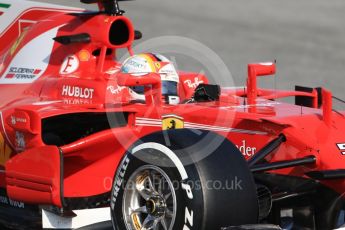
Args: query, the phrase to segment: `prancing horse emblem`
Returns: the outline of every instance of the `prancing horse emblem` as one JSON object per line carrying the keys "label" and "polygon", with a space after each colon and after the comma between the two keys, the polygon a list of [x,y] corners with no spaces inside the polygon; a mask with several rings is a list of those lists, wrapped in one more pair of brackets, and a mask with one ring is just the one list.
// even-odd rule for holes
{"label": "prancing horse emblem", "polygon": [[184,123],[183,118],[175,115],[165,115],[163,116],[162,117],[162,129],[165,130],[180,129],[184,128]]}

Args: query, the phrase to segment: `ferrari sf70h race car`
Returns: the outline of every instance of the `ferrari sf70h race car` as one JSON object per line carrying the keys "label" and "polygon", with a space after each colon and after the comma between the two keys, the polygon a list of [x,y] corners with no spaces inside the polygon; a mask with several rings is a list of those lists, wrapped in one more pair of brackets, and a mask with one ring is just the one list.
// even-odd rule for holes
{"label": "ferrari sf70h race car", "polygon": [[[326,89],[297,86],[295,91],[282,91],[259,88],[257,82],[261,76],[275,75],[275,63],[248,64],[247,86],[239,88],[229,88],[211,84],[205,74],[176,71],[172,62],[161,54],[149,53],[134,54],[132,43],[142,37],[141,31],[135,30],[130,18],[125,17],[116,0],[80,0],[86,4],[99,4],[98,12],[19,0],[0,0],[0,6],[0,198],[0,224],[5,228],[24,229],[54,228],[65,229],[77,228],[92,229],[143,230],[283,229],[336,229],[344,225],[345,158],[345,111],[334,111],[332,93]],[[128,58],[122,62],[116,55],[119,49],[128,51]],[[280,102],[287,97],[295,97],[295,103]]]}

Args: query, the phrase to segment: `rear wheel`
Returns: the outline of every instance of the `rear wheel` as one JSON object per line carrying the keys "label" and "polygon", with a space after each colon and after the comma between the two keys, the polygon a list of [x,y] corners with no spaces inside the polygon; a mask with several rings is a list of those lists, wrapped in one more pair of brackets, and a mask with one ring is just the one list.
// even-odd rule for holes
{"label": "rear wheel", "polygon": [[[233,144],[219,135],[208,132],[188,130],[183,129],[166,131],[152,134],[141,139],[126,153],[117,171],[112,192],[111,209],[114,228],[120,230],[125,229],[129,230],[150,229],[164,230],[187,229],[220,229],[221,227],[257,223],[258,215],[258,204],[255,184],[246,162],[242,155]],[[214,148],[208,148],[208,143],[219,143]]]}

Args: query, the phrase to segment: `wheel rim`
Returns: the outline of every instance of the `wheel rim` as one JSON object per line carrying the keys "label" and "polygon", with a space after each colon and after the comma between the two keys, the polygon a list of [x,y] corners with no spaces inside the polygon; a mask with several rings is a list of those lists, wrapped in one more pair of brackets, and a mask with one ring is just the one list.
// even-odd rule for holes
{"label": "wheel rim", "polygon": [[127,230],[172,230],[175,222],[177,205],[176,202],[176,196],[173,184],[167,174],[161,168],[151,165],[146,165],[137,169],[130,177],[124,190],[123,205],[122,210]]}

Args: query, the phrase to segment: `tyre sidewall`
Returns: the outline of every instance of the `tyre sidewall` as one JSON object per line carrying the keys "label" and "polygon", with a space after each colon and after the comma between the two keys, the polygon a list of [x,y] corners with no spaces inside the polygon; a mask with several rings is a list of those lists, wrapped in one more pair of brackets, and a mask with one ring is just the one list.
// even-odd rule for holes
{"label": "tyre sidewall", "polygon": [[[165,172],[173,184],[176,196],[176,206],[177,204],[176,216],[173,229],[193,229],[198,230],[202,228],[199,224],[201,224],[203,217],[203,201],[201,186],[200,187],[189,190],[187,186],[196,186],[194,185],[188,185],[188,182],[196,180],[197,174],[195,167],[192,165],[185,166],[186,173],[192,176],[186,181],[182,181],[179,171],[173,167],[158,167]],[[128,180],[135,171],[142,166],[159,165],[159,161],[157,164],[152,164],[152,160],[149,164],[136,157],[129,152],[128,151],[120,163],[114,182],[111,197],[111,212],[113,224],[116,230],[126,229],[125,220],[123,214],[123,201],[125,189],[128,184]],[[150,154],[151,148],[137,153],[138,154]],[[191,196],[191,191],[193,191]]]}

